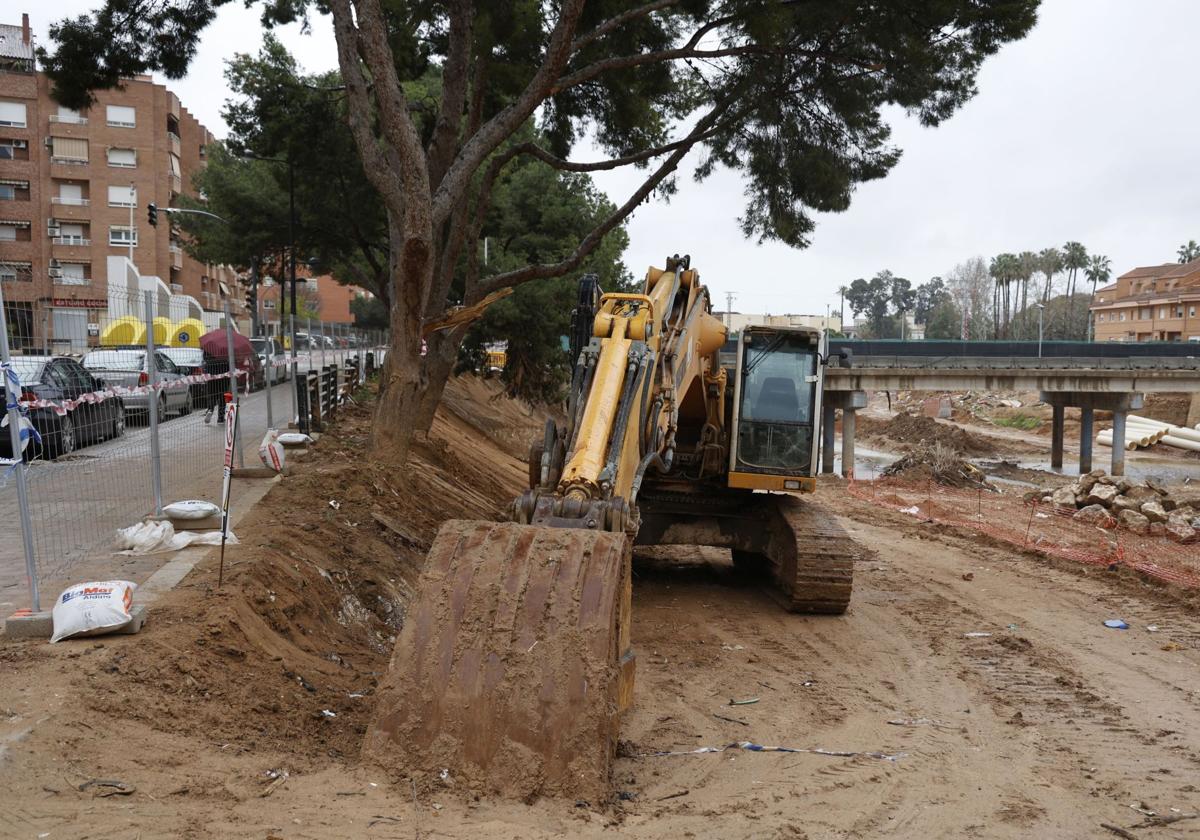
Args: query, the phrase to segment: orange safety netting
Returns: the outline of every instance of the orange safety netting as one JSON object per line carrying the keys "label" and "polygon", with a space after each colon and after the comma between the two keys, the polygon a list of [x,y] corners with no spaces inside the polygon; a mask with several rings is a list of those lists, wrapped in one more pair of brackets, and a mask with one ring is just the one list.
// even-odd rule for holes
{"label": "orange safety netting", "polygon": [[928,521],[972,530],[1019,547],[1055,557],[1098,566],[1121,565],[1160,580],[1187,587],[1200,588],[1200,543],[1182,544],[1161,535],[1140,535],[1121,528],[1105,528],[1073,518],[1074,510],[1057,508],[1038,501],[1026,502],[1019,493],[945,487],[932,481],[916,483],[882,478],[868,481],[852,480],[847,488],[855,497]]}

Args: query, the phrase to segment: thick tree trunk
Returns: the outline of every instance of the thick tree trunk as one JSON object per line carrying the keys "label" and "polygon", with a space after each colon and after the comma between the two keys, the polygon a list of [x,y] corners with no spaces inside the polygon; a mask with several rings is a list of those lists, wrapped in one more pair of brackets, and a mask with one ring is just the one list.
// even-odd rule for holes
{"label": "thick tree trunk", "polygon": [[458,348],[463,336],[459,330],[437,332],[429,337],[427,354],[424,361],[426,384],[415,419],[417,432],[427,433],[431,428],[437,408],[458,356]]}
{"label": "thick tree trunk", "polygon": [[405,236],[398,219],[392,218],[390,222],[393,288],[394,292],[390,319],[391,343],[384,367],[372,431],[371,447],[374,454],[390,462],[402,464],[406,461],[423,395],[427,387],[421,356],[421,331],[425,300],[424,290],[429,288],[433,280],[434,255],[427,240]]}

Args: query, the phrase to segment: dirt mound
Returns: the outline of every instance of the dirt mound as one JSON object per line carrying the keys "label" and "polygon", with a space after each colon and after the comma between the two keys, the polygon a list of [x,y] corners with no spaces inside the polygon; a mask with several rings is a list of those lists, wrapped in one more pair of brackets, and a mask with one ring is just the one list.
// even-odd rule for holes
{"label": "dirt mound", "polygon": [[533,440],[542,436],[546,418],[552,416],[561,421],[557,408],[543,406],[531,406],[521,401],[507,397],[499,381],[468,374],[453,378],[448,385],[441,403],[442,413],[450,413],[477,428],[509,454],[522,459],[526,458]]}
{"label": "dirt mound", "polygon": [[306,460],[300,461],[238,529],[242,544],[227,551],[225,585],[217,592],[215,557],[155,607],[154,620],[133,645],[122,645],[95,677],[91,705],[102,714],[140,721],[160,731],[201,735],[246,750],[279,749],[300,762],[357,755],[373,709],[375,684],[385,668],[428,547],[440,523],[449,517],[496,519],[520,489],[525,467],[451,412],[440,413],[428,438],[417,442],[404,471],[366,456],[372,408],[368,405],[346,408]]}
{"label": "dirt mound", "polygon": [[939,443],[959,454],[975,456],[995,454],[995,445],[985,438],[970,433],[959,427],[937,421],[929,417],[901,412],[884,422],[868,418],[861,418],[861,433],[869,437],[883,439],[896,446],[902,451],[913,451],[918,445]]}

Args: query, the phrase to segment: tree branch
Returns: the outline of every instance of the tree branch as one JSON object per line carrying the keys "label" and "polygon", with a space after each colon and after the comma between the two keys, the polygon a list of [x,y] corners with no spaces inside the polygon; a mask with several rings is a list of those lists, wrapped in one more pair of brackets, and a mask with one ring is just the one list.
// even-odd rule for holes
{"label": "tree branch", "polygon": [[449,45],[442,73],[442,97],[427,153],[428,161],[428,175],[431,185],[439,183],[452,159],[460,134],[469,78],[468,67],[470,59],[472,38],[473,6],[472,0],[452,0],[450,7]]}
{"label": "tree branch", "polygon": [[657,0],[641,7],[628,10],[609,19],[599,24],[593,29],[577,38],[571,45],[571,52],[575,53],[599,39],[611,33],[624,24],[636,19],[678,4],[681,0]]}
{"label": "tree branch", "polygon": [[348,95],[348,123],[363,163],[364,172],[391,211],[398,215],[402,214],[405,203],[400,181],[394,168],[377,142],[371,128],[372,112],[366,80],[363,76],[357,53],[358,35],[349,0],[330,0],[330,9],[333,17],[339,62]]}
{"label": "tree branch", "polygon": [[536,158],[561,171],[576,172],[588,172],[609,170],[642,162],[672,151],[684,145],[693,145],[710,137],[717,133],[718,128],[711,128],[699,137],[688,136],[673,142],[619,158],[584,163],[570,161],[557,157],[534,142],[525,142],[514,147],[515,152]]}
{"label": "tree branch", "polygon": [[465,144],[441,181],[433,198],[432,216],[435,228],[445,223],[454,206],[466,191],[475,172],[488,156],[526,120],[550,93],[556,80],[569,60],[572,36],[584,5],[584,0],[562,0],[559,18],[551,34],[543,62],[519,96],[482,126]]}
{"label": "tree branch", "polygon": [[466,303],[472,303],[497,290],[534,280],[560,276],[576,268],[600,243],[606,234],[619,224],[669,175],[674,172],[687,154],[702,137],[709,133],[720,116],[736,98],[742,86],[738,85],[704,117],[697,124],[686,138],[674,144],[675,150],[634,193],[629,199],[589,233],[570,256],[556,263],[532,265],[493,276],[467,290]]}

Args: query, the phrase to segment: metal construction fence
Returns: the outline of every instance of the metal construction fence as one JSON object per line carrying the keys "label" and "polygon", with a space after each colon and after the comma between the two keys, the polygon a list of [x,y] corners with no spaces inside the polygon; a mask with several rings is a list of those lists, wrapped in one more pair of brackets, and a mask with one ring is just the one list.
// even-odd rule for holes
{"label": "metal construction fence", "polygon": [[[6,403],[0,438],[0,512],[8,535],[0,544],[0,605],[39,608],[81,570],[114,572],[113,547],[116,530],[162,512],[163,505],[186,498],[221,502],[225,393],[239,402],[237,466],[258,464],[257,446],[269,429],[320,429],[320,418],[382,361],[385,335],[306,319],[295,330],[296,339],[243,337],[227,313],[196,313],[199,317],[172,318],[156,291],[123,291],[109,288],[105,309],[89,312],[83,329],[71,332],[49,323],[9,317],[12,308],[0,305],[0,333]],[[310,380],[318,378],[316,406],[309,405]]]}
{"label": "metal construction fence", "polygon": [[1036,500],[1027,502],[1018,492],[995,493],[981,488],[965,489],[942,486],[931,480],[914,483],[898,479],[880,478],[872,480],[852,480],[848,487],[851,494],[872,504],[910,515],[922,520],[971,530],[1026,550],[1057,558],[1095,566],[1120,566],[1129,568],[1155,579],[1189,588],[1200,588],[1200,545],[1176,543],[1164,535],[1140,534],[1121,528],[1106,528],[1073,518],[1076,511],[1060,509]]}

